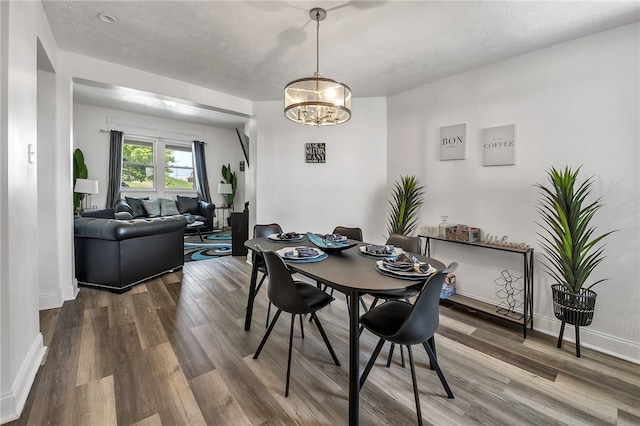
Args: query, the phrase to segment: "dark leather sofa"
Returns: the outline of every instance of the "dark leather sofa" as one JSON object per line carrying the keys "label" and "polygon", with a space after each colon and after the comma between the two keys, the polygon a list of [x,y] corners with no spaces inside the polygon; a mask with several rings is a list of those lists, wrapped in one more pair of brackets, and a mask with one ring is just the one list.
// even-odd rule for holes
{"label": "dark leather sofa", "polygon": [[154,218],[125,220],[81,217],[74,220],[75,242],[75,272],[79,285],[104,289],[119,293],[127,291],[134,285],[164,273],[181,269],[184,263],[184,234],[186,223],[185,217],[180,215]]}
{"label": "dark leather sofa", "polygon": [[[209,232],[215,230],[215,223],[214,219],[216,216],[215,210],[216,210],[215,204],[189,197],[184,197],[178,196],[177,209],[180,214],[190,214],[193,220],[204,222],[203,226],[199,227],[200,232]],[[129,218],[143,218],[148,217],[146,211],[138,209],[134,206],[131,206],[126,199],[120,199],[115,202],[114,207],[115,218],[123,219],[123,214],[129,214]],[[199,229],[193,228],[186,228],[184,233],[196,233]],[[130,197],[129,200],[136,200]]]}

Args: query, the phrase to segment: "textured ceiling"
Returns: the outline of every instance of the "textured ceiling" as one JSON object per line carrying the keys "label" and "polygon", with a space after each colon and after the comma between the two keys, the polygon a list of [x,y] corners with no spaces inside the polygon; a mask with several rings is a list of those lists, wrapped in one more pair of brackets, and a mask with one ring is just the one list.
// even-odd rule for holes
{"label": "textured ceiling", "polygon": [[[316,26],[309,16],[309,10],[316,6],[327,8],[329,16],[320,23],[320,71],[323,76],[342,81],[350,86],[355,98],[392,95],[467,70],[558,43],[640,20],[640,1],[535,2],[373,1],[328,2],[320,1],[43,1],[44,8],[60,49],[148,71],[255,101],[281,100],[284,85],[291,80],[312,75],[316,67]],[[116,24],[106,24],[96,17],[101,11],[117,18]]]}

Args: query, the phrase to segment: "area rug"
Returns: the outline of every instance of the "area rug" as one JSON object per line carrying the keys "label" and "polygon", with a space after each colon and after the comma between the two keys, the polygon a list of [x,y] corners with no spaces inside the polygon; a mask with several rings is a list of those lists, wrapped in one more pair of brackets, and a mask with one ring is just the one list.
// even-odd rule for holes
{"label": "area rug", "polygon": [[227,232],[215,232],[208,235],[203,235],[203,242],[198,235],[189,235],[184,237],[184,261],[186,262],[209,259],[224,256],[231,255],[231,235]]}

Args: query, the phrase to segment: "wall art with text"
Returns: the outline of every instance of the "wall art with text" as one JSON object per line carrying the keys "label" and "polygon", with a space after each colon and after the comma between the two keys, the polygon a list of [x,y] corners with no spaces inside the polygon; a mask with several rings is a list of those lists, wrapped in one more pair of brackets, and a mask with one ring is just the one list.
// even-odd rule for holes
{"label": "wall art with text", "polygon": [[466,137],[466,123],[442,127],[440,129],[440,161],[449,160],[457,160],[466,158],[466,148],[467,144]]}
{"label": "wall art with text", "polygon": [[483,129],[482,146],[482,152],[483,166],[516,165],[516,124],[507,125]]}

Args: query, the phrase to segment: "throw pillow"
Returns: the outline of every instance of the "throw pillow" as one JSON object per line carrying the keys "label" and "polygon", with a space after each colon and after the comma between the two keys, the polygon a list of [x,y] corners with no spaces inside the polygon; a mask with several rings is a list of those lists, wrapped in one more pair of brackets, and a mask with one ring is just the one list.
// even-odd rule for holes
{"label": "throw pillow", "polygon": [[173,215],[177,215],[181,213],[179,211],[174,200],[166,199],[161,198],[160,201],[161,215],[164,216]]}
{"label": "throw pillow", "polygon": [[[147,217],[147,212],[145,208],[141,198],[137,197],[125,197],[126,202],[128,203],[131,208],[133,215],[132,213],[133,218],[142,217]],[[143,198],[148,200],[148,197]]]}
{"label": "throw pillow", "polygon": [[149,217],[159,217],[161,214],[161,204],[159,199],[156,199],[152,200],[142,200],[143,205]]}
{"label": "throw pillow", "polygon": [[198,201],[199,201],[198,197],[186,197],[178,195],[177,198],[177,207],[180,213],[183,214],[187,213],[196,215],[198,212]]}

